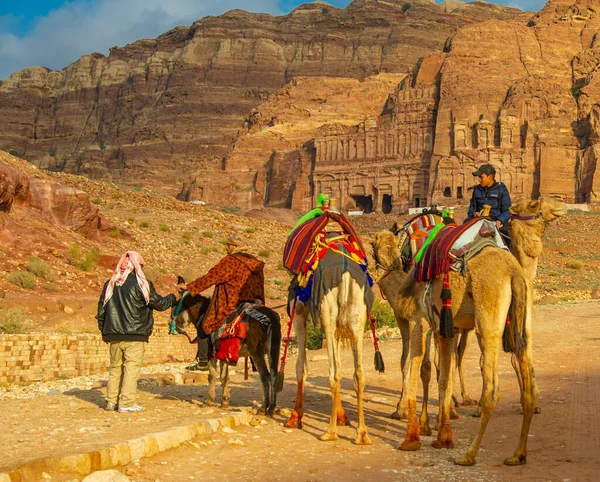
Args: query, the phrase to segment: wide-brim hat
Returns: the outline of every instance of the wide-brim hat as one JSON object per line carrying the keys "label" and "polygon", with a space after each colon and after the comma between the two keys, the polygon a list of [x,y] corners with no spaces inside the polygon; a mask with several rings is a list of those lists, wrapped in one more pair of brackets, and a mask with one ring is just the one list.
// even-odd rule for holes
{"label": "wide-brim hat", "polygon": [[473,176],[480,176],[481,174],[494,175],[496,174],[496,171],[494,167],[490,164],[482,164],[477,170],[472,172]]}
{"label": "wide-brim hat", "polygon": [[238,237],[234,235],[226,239],[226,245],[231,245],[237,247],[242,247],[243,245],[241,241],[237,238]]}

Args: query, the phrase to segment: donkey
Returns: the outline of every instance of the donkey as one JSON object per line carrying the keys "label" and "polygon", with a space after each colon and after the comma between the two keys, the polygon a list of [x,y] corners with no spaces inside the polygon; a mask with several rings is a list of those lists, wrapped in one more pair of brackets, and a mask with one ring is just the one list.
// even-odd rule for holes
{"label": "donkey", "polygon": [[[269,322],[258,321],[250,317],[245,342],[251,359],[259,374],[263,390],[263,398],[261,409],[265,414],[273,415],[276,405],[276,398],[275,381],[277,377],[281,338],[280,314],[265,306],[261,306],[255,309],[268,318]],[[171,315],[171,320],[175,322],[177,332],[184,334],[190,338],[185,331],[186,326],[193,325],[201,321],[209,306],[211,299],[201,295],[193,296],[189,295],[182,298],[179,304],[172,308]],[[225,408],[229,407],[230,392],[228,387],[229,383],[229,365],[221,360],[219,368],[219,376],[223,390],[221,407]],[[217,358],[212,355],[209,361],[209,377],[208,403],[215,403],[216,394]],[[185,281],[180,278],[179,284]]]}

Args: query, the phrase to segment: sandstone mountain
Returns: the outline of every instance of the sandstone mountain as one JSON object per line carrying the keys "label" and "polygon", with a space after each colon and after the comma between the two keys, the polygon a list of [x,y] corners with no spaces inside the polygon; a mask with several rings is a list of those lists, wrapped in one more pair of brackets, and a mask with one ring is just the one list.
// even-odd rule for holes
{"label": "sandstone mountain", "polygon": [[[437,5],[431,0],[356,0],[343,10],[322,2],[307,3],[281,18],[235,10],[218,17],[207,17],[188,27],[178,27],[155,39],[141,40],[125,47],[111,49],[109,57],[95,53],[83,57],[58,73],[36,66],[13,74],[0,83],[0,147],[21,156],[42,168],[86,175],[91,178],[112,180],[129,185],[151,187],[172,195],[180,190],[181,182],[197,172],[210,179],[229,167],[224,160],[250,112],[276,90],[300,76],[323,76],[362,81],[381,73],[407,73],[420,58],[433,51],[440,51],[449,36],[463,26],[493,19],[526,23],[531,16],[515,9],[479,2],[463,4],[453,1]],[[219,177],[213,195],[218,202],[243,200],[246,192],[235,192],[235,184],[247,185],[249,175],[230,167],[230,171]],[[254,173],[268,161],[271,153],[267,152],[265,158],[253,160],[245,169]],[[369,114],[381,105],[378,97],[363,112]]]}

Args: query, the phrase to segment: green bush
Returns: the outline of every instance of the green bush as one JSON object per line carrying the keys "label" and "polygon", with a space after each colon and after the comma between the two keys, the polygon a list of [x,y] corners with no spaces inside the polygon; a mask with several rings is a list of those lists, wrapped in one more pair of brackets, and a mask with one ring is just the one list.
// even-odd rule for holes
{"label": "green bush", "polygon": [[88,271],[94,267],[97,264],[99,255],[99,249],[95,246],[85,251],[80,243],[74,243],[70,250],[68,258],[69,263],[76,266],[83,271]]}
{"label": "green bush", "polygon": [[270,257],[270,251],[265,249],[261,249],[258,253],[258,256],[266,258]]}
{"label": "green bush", "polygon": [[[375,320],[375,328],[388,327],[398,327],[397,322],[393,311],[391,307],[387,301],[374,301],[372,308],[372,313]],[[370,330],[370,326],[368,323],[367,325]]]}
{"label": "green bush", "polygon": [[311,316],[309,315],[306,320],[306,341],[307,349],[314,350],[321,349],[324,337],[324,333],[322,328],[319,324],[316,328],[314,325]]}
{"label": "green bush", "polygon": [[411,4],[407,2],[405,3],[404,3],[401,9],[403,13],[404,13],[411,8]]}
{"label": "green bush", "polygon": [[99,198],[95,198],[91,201],[96,205],[100,205],[102,204],[102,200]]}
{"label": "green bush", "polygon": [[50,265],[42,260],[36,256],[32,256],[28,261],[27,266],[27,270],[36,276],[52,282],[55,281],[56,277]]}
{"label": "green bush", "polygon": [[203,233],[202,231],[202,236],[206,238],[211,238],[213,237],[213,233],[209,231],[204,231]]}
{"label": "green bush", "polygon": [[164,232],[168,232],[172,229],[171,228],[170,226],[165,224],[161,224],[159,228],[161,232],[162,231]]}
{"label": "green bush", "polygon": [[239,212],[241,208],[238,206],[227,205],[219,208],[220,211],[227,214],[233,214]]}
{"label": "green bush", "polygon": [[20,157],[21,156],[19,152],[15,150],[9,150],[8,153],[12,156],[16,157]]}
{"label": "green bush", "polygon": [[45,290],[49,292],[57,292],[59,291],[59,287],[57,283],[53,282],[48,282],[44,287]]}
{"label": "green bush", "polygon": [[139,225],[140,228],[148,228],[150,225],[148,221],[142,221]]}
{"label": "green bush", "polygon": [[578,270],[582,268],[583,266],[583,264],[577,261],[570,261],[566,263],[566,266],[571,269]]}
{"label": "green bush", "polygon": [[18,272],[14,272],[10,274],[8,280],[18,286],[24,289],[33,289],[36,285],[36,278],[32,273],[24,271],[20,271]]}
{"label": "green bush", "polygon": [[5,309],[0,306],[0,327],[3,332],[11,334],[22,333],[26,333],[26,326],[30,321],[25,310],[18,308],[13,308]]}
{"label": "green bush", "polygon": [[245,230],[247,233],[252,234],[256,232],[256,228],[252,227],[246,227]]}
{"label": "green bush", "polygon": [[188,231],[184,231],[182,235],[182,239],[183,243],[187,245],[191,243],[192,238],[192,234]]}
{"label": "green bush", "polygon": [[116,239],[120,239],[121,237],[121,232],[117,229],[113,229],[109,234],[111,238]]}

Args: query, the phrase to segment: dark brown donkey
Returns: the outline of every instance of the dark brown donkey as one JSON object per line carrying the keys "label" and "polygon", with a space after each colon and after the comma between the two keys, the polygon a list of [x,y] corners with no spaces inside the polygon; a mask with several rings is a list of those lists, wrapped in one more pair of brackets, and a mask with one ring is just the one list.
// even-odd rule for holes
{"label": "dark brown donkey", "polygon": [[[276,398],[275,381],[277,376],[281,339],[280,317],[278,313],[264,306],[260,306],[254,310],[265,316],[259,316],[260,321],[251,317],[248,320],[248,327],[245,342],[254,365],[258,371],[263,389],[263,400],[261,408],[266,414],[272,415],[276,406]],[[196,326],[196,322],[201,319],[208,308],[210,299],[201,295],[194,296],[188,295],[181,299],[180,303],[172,308],[171,318],[175,323],[177,332],[184,334],[190,338],[185,331],[186,326],[192,325]],[[230,395],[228,387],[229,381],[229,365],[221,361],[219,368],[220,379],[223,391],[221,406],[228,407]],[[208,402],[214,404],[216,396],[217,359],[212,355],[209,361],[209,379]],[[186,283],[181,278],[179,282]]]}

